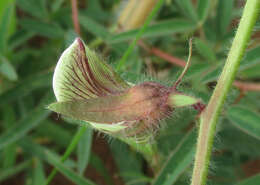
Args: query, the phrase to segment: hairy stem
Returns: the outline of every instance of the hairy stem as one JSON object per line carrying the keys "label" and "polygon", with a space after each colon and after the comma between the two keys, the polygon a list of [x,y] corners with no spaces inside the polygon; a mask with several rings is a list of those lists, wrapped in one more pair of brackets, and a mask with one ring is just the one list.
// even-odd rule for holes
{"label": "hairy stem", "polygon": [[260,4],[259,0],[247,0],[239,26],[227,58],[225,66],[219,79],[216,87],[211,98],[207,107],[201,116],[200,120],[200,124],[196,155],[191,184],[194,185],[205,185],[207,177],[211,153],[212,146],[216,128],[216,124],[225,99],[235,77],[236,72],[238,68],[246,47],[251,35],[252,30],[257,18]]}
{"label": "hairy stem", "polygon": [[77,34],[80,35],[80,27],[78,17],[78,5],[77,0],[71,0],[72,10],[72,18],[74,26],[74,29]]}

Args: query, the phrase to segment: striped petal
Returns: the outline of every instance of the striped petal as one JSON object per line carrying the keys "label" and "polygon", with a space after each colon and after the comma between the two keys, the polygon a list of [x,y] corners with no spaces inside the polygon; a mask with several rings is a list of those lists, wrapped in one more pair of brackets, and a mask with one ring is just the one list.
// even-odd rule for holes
{"label": "striped petal", "polygon": [[53,81],[53,87],[54,91],[57,101],[70,101],[86,99],[100,97],[110,95],[114,95],[124,91],[131,86],[124,81],[113,71],[111,67],[104,62],[96,53],[92,51],[78,38],[71,44],[71,46],[64,51],[59,60],[54,72]]}

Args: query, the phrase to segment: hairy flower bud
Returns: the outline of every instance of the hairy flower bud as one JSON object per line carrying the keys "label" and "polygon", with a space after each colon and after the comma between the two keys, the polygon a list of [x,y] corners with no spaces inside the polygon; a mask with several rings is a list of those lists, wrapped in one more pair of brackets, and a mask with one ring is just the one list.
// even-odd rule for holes
{"label": "hairy flower bud", "polygon": [[56,98],[58,102],[49,105],[49,109],[66,116],[79,120],[85,121],[92,125],[96,129],[109,134],[121,135],[136,138],[140,141],[146,141],[156,131],[159,126],[159,121],[172,114],[173,108],[196,104],[199,101],[194,98],[182,94],[173,89],[154,82],[146,82],[136,85],[131,85],[123,80],[98,56],[86,46],[80,39],[76,39],[72,45],[62,54],[55,69],[53,80],[53,87]]}

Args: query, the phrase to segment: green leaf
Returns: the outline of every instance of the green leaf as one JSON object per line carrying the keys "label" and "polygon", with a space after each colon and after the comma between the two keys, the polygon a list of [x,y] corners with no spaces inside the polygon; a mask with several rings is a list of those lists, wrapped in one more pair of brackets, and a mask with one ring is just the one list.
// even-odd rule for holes
{"label": "green leaf", "polygon": [[257,64],[253,66],[243,70],[239,73],[239,76],[243,79],[251,79],[253,80],[259,78],[260,64],[260,63],[258,64]]}
{"label": "green leaf", "polygon": [[198,53],[206,59],[210,61],[216,61],[216,57],[215,53],[211,47],[204,41],[203,41],[198,38],[196,38],[194,42],[195,44],[196,50],[197,48]]}
{"label": "green leaf", "polygon": [[60,161],[57,157],[50,152],[49,151],[45,151],[46,158],[48,162],[49,163],[57,168],[60,173],[61,173],[73,182],[79,185],[95,185],[94,183],[89,180],[86,179],[77,174],[67,167],[62,163]]}
{"label": "green leaf", "polygon": [[7,35],[8,37],[13,34],[16,30],[16,13],[15,9],[16,1],[14,0],[7,0],[3,1],[0,1],[0,22],[3,21],[5,21],[5,16],[4,18],[6,11],[10,11],[7,9],[11,8],[11,12],[9,12],[11,15],[10,19],[9,26],[7,33],[9,35]]}
{"label": "green leaf", "polygon": [[107,29],[100,24],[98,23],[92,19],[84,15],[80,15],[79,18],[80,23],[82,26],[84,28],[91,33],[97,37],[99,37],[103,39],[103,40],[107,40],[108,36],[109,38],[111,34],[107,30]]}
{"label": "green leaf", "polygon": [[15,69],[9,61],[4,57],[0,55],[0,74],[1,74],[11,81],[16,81],[18,78],[18,76]]}
{"label": "green leaf", "polygon": [[[9,35],[9,30],[12,25],[11,23],[13,15],[14,15],[14,4],[9,3],[11,4],[5,8],[7,9],[3,9],[4,11],[2,16],[0,15],[0,47],[0,52],[4,52],[6,50],[6,46],[8,38],[10,34]],[[1,2],[0,6],[2,4]]]}
{"label": "green leaf", "polygon": [[92,152],[89,163],[90,163],[90,164],[99,174],[103,176],[107,184],[112,185],[113,185],[113,181],[111,175],[110,175],[108,170],[102,160],[98,156],[93,154],[93,152]]}
{"label": "green leaf", "polygon": [[217,18],[217,28],[219,31],[220,36],[222,36],[227,33],[228,30],[227,30],[231,20],[233,9],[234,0],[221,0],[219,1],[218,1]]}
{"label": "green leaf", "polygon": [[36,35],[35,34],[34,32],[29,32],[22,29],[23,30],[18,30],[10,39],[8,46],[10,50],[13,50],[22,45],[27,41]]}
{"label": "green leaf", "polygon": [[45,173],[43,164],[41,160],[37,158],[35,159],[34,160],[34,166],[32,175],[33,179],[32,180],[34,185],[39,184],[37,185],[42,185],[45,181]]}
{"label": "green leaf", "polygon": [[80,23],[82,26],[84,28],[97,37],[99,37],[103,39],[103,40],[107,40],[107,38],[111,35],[110,32],[106,31],[108,30],[100,24],[95,21],[92,19],[84,15],[80,15],[79,18]]}
{"label": "green leaf", "polygon": [[242,71],[247,69],[251,67],[253,67],[258,64],[260,64],[260,46],[258,46],[256,47],[251,49],[247,51],[245,56],[241,62],[241,64],[239,68],[239,71]]}
{"label": "green leaf", "polygon": [[228,109],[227,113],[227,117],[233,124],[246,133],[250,135],[259,139],[260,139],[260,115],[244,107],[232,107]]}
{"label": "green leaf", "polygon": [[17,2],[18,7],[29,14],[38,18],[42,19],[46,19],[48,16],[46,5],[46,0],[36,0],[38,1],[32,0],[16,0]]}
{"label": "green leaf", "polygon": [[14,87],[0,95],[0,105],[11,102],[11,101],[16,100],[27,95],[34,90],[38,88],[51,86],[52,71],[47,73],[42,73],[34,75],[31,76],[23,80],[22,80]]}
{"label": "green leaf", "polygon": [[[191,21],[183,19],[173,19],[171,20],[167,20],[158,22],[151,25],[148,25],[146,30],[145,31],[142,36],[142,38],[148,38],[153,37],[164,36],[176,33],[180,33],[187,32],[194,30],[196,28],[196,24],[191,22]],[[134,39],[139,30],[140,29],[135,29],[130,31],[124,32],[114,35],[108,39],[108,42],[111,43],[116,43],[131,40],[129,39]]]}
{"label": "green leaf", "polygon": [[217,80],[217,77],[218,79],[220,72],[221,74],[222,67],[222,63],[220,63],[216,66],[213,66],[213,68],[210,68],[207,73],[203,76],[201,80],[202,80],[203,83],[206,83]]}
{"label": "green leaf", "polygon": [[102,21],[109,19],[111,15],[108,14],[103,7],[100,1],[92,0],[88,0],[87,4],[87,8],[85,12],[85,14],[93,18],[93,19],[100,20],[104,20]]}
{"label": "green leaf", "polygon": [[[124,174],[136,174],[139,176],[144,176],[143,172],[142,171],[142,165],[141,167],[142,160],[141,156],[138,155],[138,153],[134,153],[126,144],[122,143],[117,140],[115,140],[110,146],[110,148],[112,152],[117,166],[121,175],[126,183],[127,184],[137,179],[137,176],[122,176]],[[141,183],[137,183],[135,184],[139,184]]]}
{"label": "green leaf", "polygon": [[20,163],[15,166],[9,168],[2,171],[0,169],[0,182],[12,177],[16,174],[17,174],[24,170],[28,168],[32,165],[32,160],[27,160],[25,161]]}
{"label": "green leaf", "polygon": [[[11,105],[6,105],[2,107],[3,119],[3,124],[5,132],[7,130],[16,124],[16,116],[15,111]],[[16,162],[16,158],[17,154],[16,149],[16,145],[14,144],[12,144],[4,148],[3,154],[3,158],[6,159],[2,161],[3,163],[3,168],[8,168],[13,166]]]}
{"label": "green leaf", "polygon": [[41,21],[37,21],[33,19],[26,18],[19,20],[20,25],[26,30],[30,32],[33,32],[39,35],[47,37],[52,39],[55,38],[63,38],[64,34],[64,30],[58,25],[54,23],[46,23]]}
{"label": "green leaf", "polygon": [[184,171],[192,162],[195,154],[196,134],[195,129],[194,129],[188,133],[182,140],[175,150],[171,153],[168,159],[163,166],[159,173],[155,178],[152,184],[153,185],[171,185],[175,183],[180,175],[181,175]]}
{"label": "green leaf", "polygon": [[58,169],[59,172],[61,173],[73,182],[78,185],[95,185],[92,181],[88,180],[77,174],[70,168],[66,165],[61,162],[59,156],[47,149],[34,143],[30,138],[26,137],[23,140],[19,141],[19,143],[22,147],[23,149],[26,153],[30,153],[31,155],[36,156],[42,160],[46,161],[48,163]]}
{"label": "green leaf", "polygon": [[37,108],[33,110],[23,119],[18,121],[18,123],[14,126],[9,129],[4,133],[0,136],[0,149],[1,149],[16,141],[20,139],[24,136],[30,131],[41,123],[41,121],[45,119],[50,113],[50,111],[45,108],[46,104],[48,104],[49,101],[53,99],[53,97],[51,93],[48,93],[42,100],[40,104]]}
{"label": "green leaf", "polygon": [[42,137],[47,137],[54,142],[59,146],[63,147],[67,147],[71,140],[72,136],[71,132],[70,132],[61,126],[63,125],[55,124],[55,122],[54,121],[46,120],[45,119],[44,123],[38,126],[36,131],[37,135],[37,136]]}
{"label": "green leaf", "polygon": [[211,1],[209,0],[198,0],[197,9],[197,11],[198,17],[201,23],[203,23],[207,17],[208,16],[211,4]]}
{"label": "green leaf", "polygon": [[195,78],[196,79],[201,80],[199,79],[194,77],[200,77],[201,79],[201,74],[203,74],[210,68],[211,64],[212,63],[199,63],[195,64],[196,63],[192,64],[189,68],[189,69],[185,75],[185,80],[191,80]]}
{"label": "green leaf", "polygon": [[52,12],[54,12],[58,11],[64,2],[66,0],[56,0],[51,4],[51,8]]}
{"label": "green leaf", "polygon": [[76,32],[73,30],[71,29],[67,31],[65,37],[65,47],[69,47],[78,36]]}
{"label": "green leaf", "polygon": [[253,176],[241,181],[242,182],[240,182],[235,185],[255,185],[259,184],[260,180],[260,174],[256,174],[258,175]]}
{"label": "green leaf", "polygon": [[199,21],[198,20],[198,16],[193,5],[191,0],[175,0],[175,1],[180,8],[182,14],[184,15],[191,20],[193,20],[195,22]]}
{"label": "green leaf", "polygon": [[80,175],[83,175],[85,170],[88,165],[91,152],[92,140],[93,131],[91,127],[90,128],[89,126],[83,135],[80,139],[79,144],[78,142],[77,153],[77,157],[78,171]]}

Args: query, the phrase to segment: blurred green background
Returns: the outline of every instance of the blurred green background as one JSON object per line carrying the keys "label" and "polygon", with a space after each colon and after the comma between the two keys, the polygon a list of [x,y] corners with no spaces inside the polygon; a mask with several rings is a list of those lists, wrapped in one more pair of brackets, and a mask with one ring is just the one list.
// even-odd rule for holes
{"label": "blurred green background", "polygon": [[[54,95],[51,87],[53,71],[61,53],[77,36],[73,27],[71,1],[67,0],[0,0],[0,7],[0,185],[43,185],[53,167],[57,168],[59,173],[50,184],[57,185],[63,184],[140,185],[144,184],[163,185],[187,185],[191,176],[191,172],[196,140],[196,128],[195,123],[196,111],[188,108],[175,111],[170,119],[164,120],[165,124],[155,139],[162,157],[162,169],[157,173],[153,173],[141,155],[122,142],[95,132],[90,127],[82,136],[77,148],[68,160],[63,163],[59,161],[79,126],[66,122],[55,114],[46,109],[47,105],[54,101]],[[134,83],[139,83],[146,80],[155,80],[168,85],[174,82],[182,70],[183,65],[188,55],[188,39],[193,36],[193,48],[192,63],[179,90],[200,98],[206,103],[210,98],[218,77],[223,66],[243,9],[245,0],[166,0],[159,12],[142,36],[142,43],[137,46],[124,65],[121,75],[124,79]],[[218,126],[209,179],[209,184],[216,185],[255,185],[260,184],[260,41],[260,20],[258,19],[250,42],[238,72],[235,83],[229,95]],[[118,20],[127,5],[128,0],[78,0],[81,35],[86,44],[95,50],[114,67],[130,43],[134,39],[139,28],[121,30],[122,25],[118,25]],[[133,11],[129,19],[133,17],[138,18],[138,14]]]}

